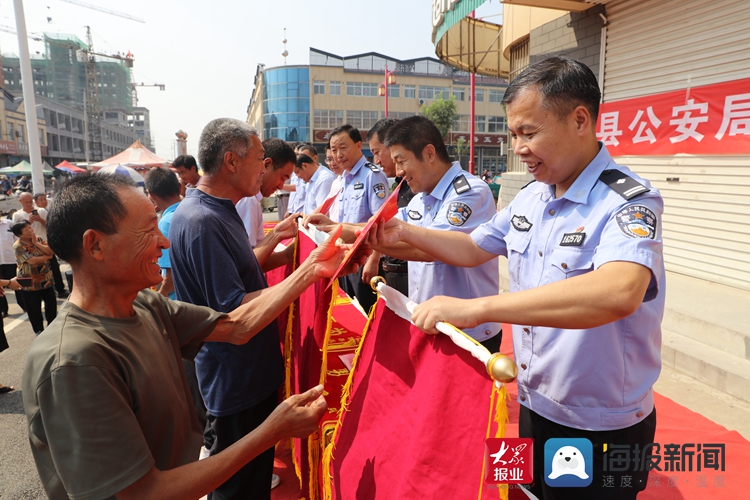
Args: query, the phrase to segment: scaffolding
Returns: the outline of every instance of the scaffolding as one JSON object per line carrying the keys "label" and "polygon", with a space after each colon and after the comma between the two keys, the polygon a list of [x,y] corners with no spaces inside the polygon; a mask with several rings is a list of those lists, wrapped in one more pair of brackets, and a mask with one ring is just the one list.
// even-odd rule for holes
{"label": "scaffolding", "polygon": [[[56,34],[44,34],[45,54],[40,58],[33,58],[31,62],[34,81],[35,93],[65,105],[83,110],[83,93],[86,88],[86,59],[93,56],[87,54],[89,45],[74,35]],[[99,105],[100,109],[122,108],[132,113],[131,72],[125,61],[96,55],[93,60],[96,75]],[[6,90],[16,94],[22,92],[18,56],[4,55],[2,61]]]}

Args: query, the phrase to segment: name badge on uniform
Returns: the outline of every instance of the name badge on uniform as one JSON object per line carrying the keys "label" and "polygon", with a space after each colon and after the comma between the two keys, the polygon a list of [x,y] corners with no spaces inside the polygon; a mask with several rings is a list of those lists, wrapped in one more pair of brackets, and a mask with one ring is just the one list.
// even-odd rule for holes
{"label": "name badge on uniform", "polygon": [[361,182],[356,182],[353,187],[354,190],[359,190],[364,188],[364,184]]}
{"label": "name badge on uniform", "polygon": [[408,217],[413,220],[421,220],[423,215],[419,212],[415,210],[409,210],[407,213]]}
{"label": "name badge on uniform", "polygon": [[516,230],[524,232],[528,232],[533,225],[533,224],[528,221],[525,216],[514,215],[511,220],[511,224]]}
{"label": "name badge on uniform", "polygon": [[587,233],[581,232],[583,228],[582,228],[577,232],[564,234],[560,243],[560,246],[581,246],[585,239]]}

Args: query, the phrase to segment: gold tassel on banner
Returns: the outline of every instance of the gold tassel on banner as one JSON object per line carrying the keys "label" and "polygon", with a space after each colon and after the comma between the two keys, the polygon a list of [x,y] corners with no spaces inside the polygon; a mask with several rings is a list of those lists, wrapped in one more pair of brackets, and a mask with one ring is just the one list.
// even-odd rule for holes
{"label": "gold tassel on banner", "polygon": [[[508,421],[508,415],[507,402],[510,398],[505,384],[500,384],[493,382],[490,397],[489,413],[486,434],[486,438],[490,438],[493,420],[497,425],[494,437],[499,438],[505,437],[506,431],[506,425]],[[478,496],[478,500],[482,499],[484,484],[486,473],[486,459],[483,454],[482,459],[481,475]],[[502,500],[508,500],[508,490],[507,485],[500,485],[499,492],[499,498]]]}
{"label": "gold tassel on banner", "polygon": [[344,411],[348,411],[349,398],[357,363],[368,332],[370,331],[372,321],[373,321],[379,300],[375,304],[371,309],[366,325],[363,330],[359,345],[356,350],[351,365],[351,369],[347,380],[342,389],[341,402],[336,425],[332,435],[330,444],[325,449],[322,462],[323,482],[323,500],[332,500],[332,479],[331,466],[333,449],[338,431],[341,426],[341,421]]}

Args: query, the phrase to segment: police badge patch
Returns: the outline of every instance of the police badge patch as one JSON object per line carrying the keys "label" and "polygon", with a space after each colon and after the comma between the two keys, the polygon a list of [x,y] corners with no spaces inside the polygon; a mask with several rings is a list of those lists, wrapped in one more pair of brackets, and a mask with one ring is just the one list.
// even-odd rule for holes
{"label": "police badge patch", "polygon": [[653,211],[647,207],[642,205],[632,205],[623,208],[615,215],[615,219],[621,231],[627,236],[637,238],[644,238],[655,239],[656,233],[657,218]]}
{"label": "police badge patch", "polygon": [[385,198],[386,193],[386,189],[384,184],[382,183],[378,183],[373,186],[373,189],[377,197],[381,199]]}
{"label": "police badge patch", "polygon": [[472,214],[472,211],[470,207],[464,203],[460,202],[453,202],[448,206],[447,215],[447,219],[450,224],[454,226],[463,226]]}
{"label": "police badge patch", "polygon": [[419,212],[415,210],[409,210],[407,213],[408,217],[413,220],[421,220],[423,215]]}

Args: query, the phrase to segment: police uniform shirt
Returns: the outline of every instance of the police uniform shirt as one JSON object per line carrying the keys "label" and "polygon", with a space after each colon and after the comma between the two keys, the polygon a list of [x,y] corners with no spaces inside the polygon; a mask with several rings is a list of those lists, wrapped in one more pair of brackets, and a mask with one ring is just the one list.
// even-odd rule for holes
{"label": "police uniform shirt", "polygon": [[300,178],[296,174],[292,173],[290,180],[291,184],[295,186],[296,190],[291,192],[287,211],[290,213],[302,213],[304,209],[306,194],[306,183]]}
{"label": "police uniform shirt", "polygon": [[[398,217],[411,224],[431,229],[469,233],[483,223],[489,221],[496,212],[492,192],[485,182],[463,170],[459,163],[455,162],[430,193],[418,193],[406,207],[399,210]],[[408,265],[409,287],[409,298],[418,304],[438,295],[442,295],[466,299],[497,295],[499,291],[498,258],[475,267],[471,268],[451,266],[440,261],[428,262],[410,261]],[[478,341],[484,341],[496,335],[501,329],[500,323],[486,323],[463,331]]]}
{"label": "police uniform shirt", "polygon": [[338,199],[340,222],[358,223],[367,221],[371,216],[375,214],[385,201],[389,193],[387,175],[379,168],[369,161],[368,163],[363,155],[351,170],[343,174],[342,190]]}
{"label": "police uniform shirt", "polygon": [[320,165],[306,185],[306,190],[304,207],[303,212],[310,215],[316,208],[324,203],[334,181],[336,177],[327,167]]}
{"label": "police uniform shirt", "polygon": [[661,323],[664,308],[665,276],[662,254],[661,223],[663,201],[658,191],[628,169],[615,163],[602,145],[599,153],[561,198],[554,198],[554,187],[535,182],[520,191],[511,204],[473,232],[471,237],[483,250],[508,257],[511,292],[521,291],[588,273],[609,262],[621,261],[638,263],[652,270],[651,282],[640,307],[630,316],[596,328],[576,330],[518,325],[513,326],[514,351],[519,370],[518,383],[519,402],[547,419],[570,427],[595,431],[621,429],[634,425],[649,415],[653,408],[653,385],[660,373]]}

